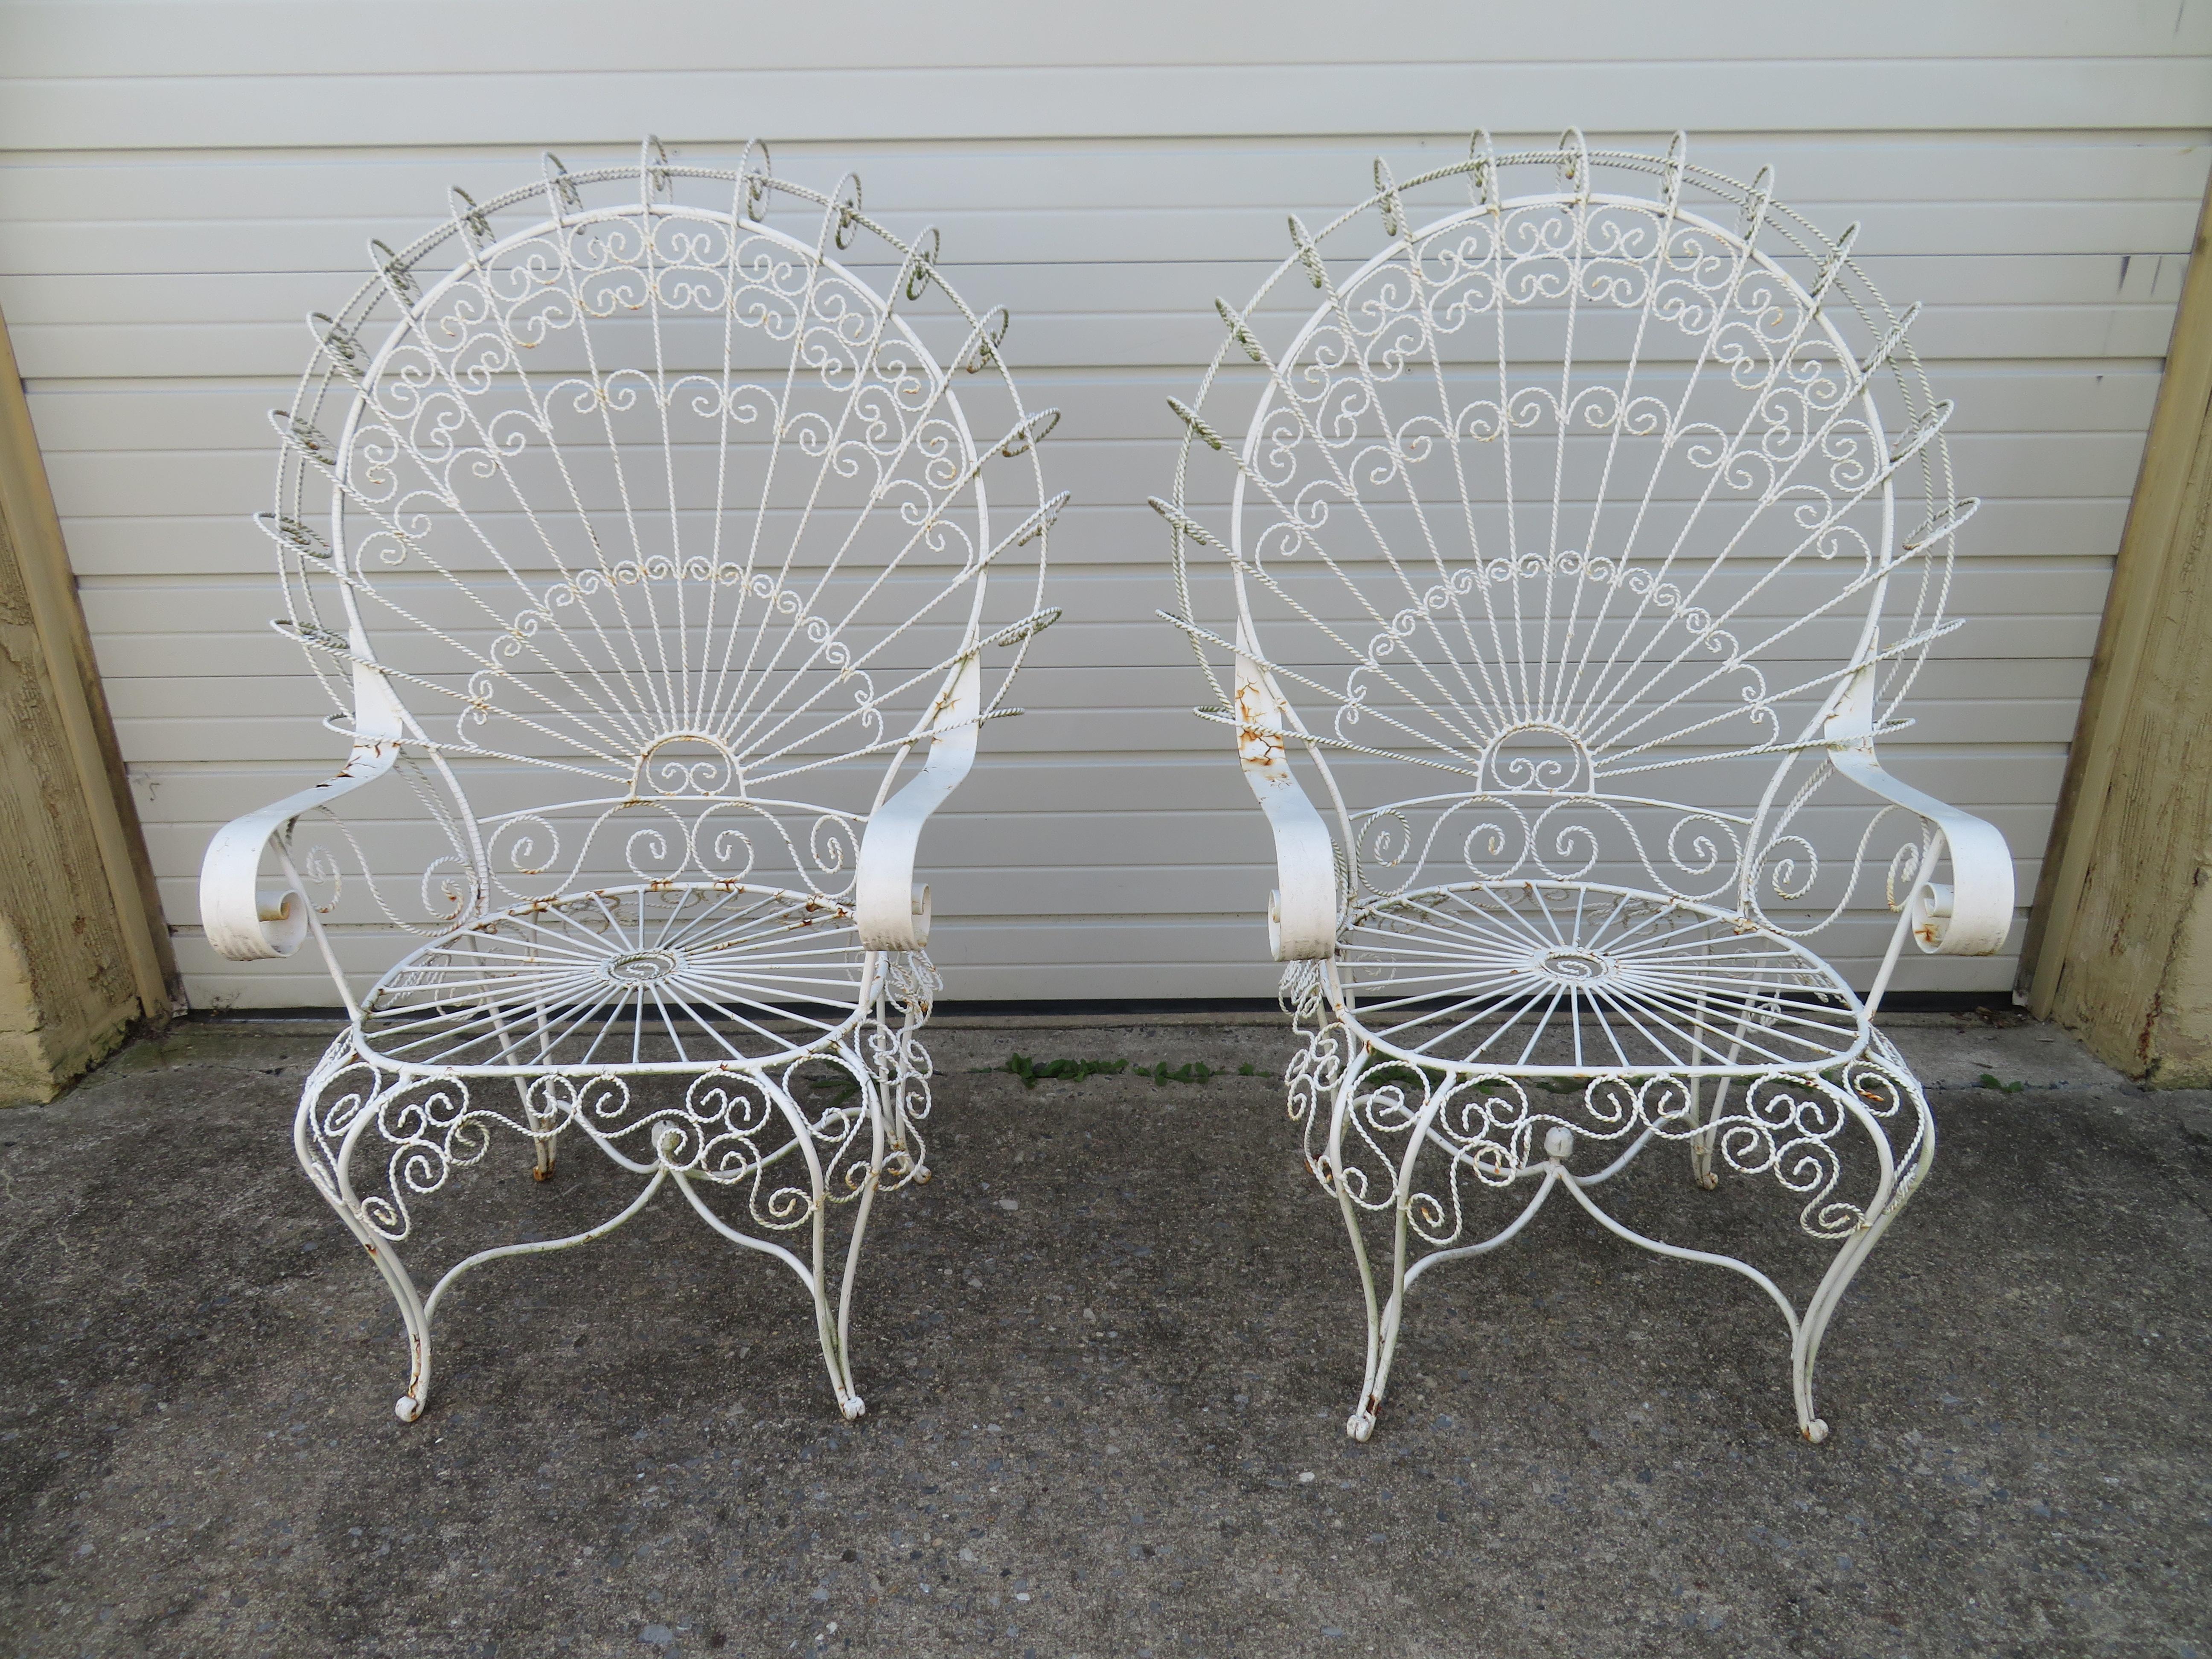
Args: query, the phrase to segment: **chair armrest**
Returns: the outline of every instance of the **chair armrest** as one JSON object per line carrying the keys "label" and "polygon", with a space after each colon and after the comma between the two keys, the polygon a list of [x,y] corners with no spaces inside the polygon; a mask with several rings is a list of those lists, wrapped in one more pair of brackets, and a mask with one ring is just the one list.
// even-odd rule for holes
{"label": "chair armrest", "polygon": [[328,805],[383,775],[398,759],[398,744],[389,740],[356,744],[346,766],[332,777],[231,822],[216,833],[204,859],[199,890],[201,915],[210,945],[227,960],[246,961],[290,956],[304,940],[309,928],[307,896],[295,886],[262,887],[259,866],[270,840],[302,814]]}
{"label": "chair armrest", "polygon": [[228,960],[248,961],[291,956],[310,931],[308,901],[295,885],[263,888],[258,868],[269,842],[302,814],[329,805],[389,772],[398,758],[404,714],[381,673],[368,659],[366,645],[356,641],[354,741],[347,763],[331,778],[231,822],[216,833],[204,858],[199,895],[203,924],[211,947]]}
{"label": "chair armrest", "polygon": [[[1918,815],[1940,840],[1906,899],[1913,936],[1923,952],[1947,955],[1988,955],[2002,948],[2009,934],[2014,908],[2014,870],[2008,846],[1996,827],[1901,781],[1879,765],[1869,742],[1830,750],[1828,757],[1838,773],[1876,797]],[[1937,854],[1947,848],[1951,866],[1952,882],[1942,884],[1930,879]]]}
{"label": "chair armrest", "polygon": [[913,882],[919,839],[924,823],[969,773],[976,751],[980,702],[980,653],[971,653],[961,663],[938,705],[929,752],[919,773],[872,812],[860,840],[855,880],[855,914],[862,945],[871,951],[918,951],[927,945],[932,921],[928,888]]}
{"label": "chair armrest", "polygon": [[[1326,824],[1286,764],[1284,737],[1285,709],[1260,664],[1240,650],[1237,659],[1237,750],[1245,778],[1267,818],[1274,838],[1278,885],[1270,896],[1268,924],[1271,950],[1277,961],[1323,959],[1334,954],[1340,912],[1334,844]],[[1239,645],[1249,639],[1240,624]]]}

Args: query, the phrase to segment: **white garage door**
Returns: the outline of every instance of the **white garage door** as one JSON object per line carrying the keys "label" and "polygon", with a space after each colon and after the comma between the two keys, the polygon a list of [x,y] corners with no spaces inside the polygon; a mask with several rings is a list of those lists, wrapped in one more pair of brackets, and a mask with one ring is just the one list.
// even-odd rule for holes
{"label": "white garage door", "polygon": [[[2180,5],[1875,3],[1851,10],[1729,4],[1374,5],[904,5],[112,4],[0,6],[0,286],[194,1006],[329,1006],[331,988],[306,962],[224,964],[198,939],[193,880],[213,825],[325,773],[337,751],[294,647],[271,635],[270,548],[246,519],[266,503],[273,449],[264,411],[287,400],[309,345],[301,319],[352,290],[369,236],[400,245],[445,215],[449,185],[483,197],[534,177],[544,147],[575,166],[625,160],[649,130],[690,160],[730,161],[753,134],[774,141],[780,170],[822,187],[858,170],[871,211],[900,231],[941,226],[947,267],[970,300],[1013,310],[1007,353],[1035,401],[1066,410],[1048,459],[1076,501],[1054,538],[1065,623],[1042,640],[1019,720],[991,729],[984,762],[927,842],[949,994],[959,998],[1177,998],[1267,995],[1260,821],[1226,757],[1184,645],[1152,617],[1168,601],[1164,533],[1141,499],[1165,488],[1177,430],[1165,407],[1218,341],[1212,297],[1244,294],[1282,253],[1285,212],[1324,219],[1364,192],[1376,153],[1404,175],[1464,153],[1468,129],[1486,125],[1505,149],[1581,124],[1596,142],[1657,148],[1680,125],[1698,162],[1744,177],[1771,161],[1778,196],[1832,231],[1860,219],[1859,254],[1893,300],[1927,302],[1914,337],[1938,391],[1960,405],[1950,431],[1960,485],[1989,503],[1966,535],[1956,608],[1980,621],[1941,644],[1894,768],[2000,824],[2019,855],[2023,899],[2033,886],[2212,155],[2212,15]],[[1994,990],[2014,971],[2007,957],[1910,963],[1905,987]],[[345,945],[364,964],[393,948],[367,933]],[[1863,929],[1844,964],[1863,978]]]}

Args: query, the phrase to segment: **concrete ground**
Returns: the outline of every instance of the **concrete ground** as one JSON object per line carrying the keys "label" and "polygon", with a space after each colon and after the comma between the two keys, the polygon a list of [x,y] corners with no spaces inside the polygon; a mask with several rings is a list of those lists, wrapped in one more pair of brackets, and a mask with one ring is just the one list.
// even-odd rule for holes
{"label": "concrete ground", "polygon": [[[933,1182],[890,1204],[863,1279],[854,1347],[868,1416],[849,1426],[835,1415],[801,1297],[781,1269],[719,1243],[674,1200],[592,1249],[495,1264],[440,1310],[442,1376],[419,1424],[394,1420],[403,1354],[386,1292],[293,1164],[288,1128],[299,1078],[325,1033],[300,1024],[201,1024],[127,1052],[59,1103],[0,1115],[0,1645],[9,1655],[772,1656],[1796,1655],[2212,1654],[2212,1465],[2207,1464],[2207,1317],[2212,1301],[2212,1096],[2136,1091],[2045,1029],[1923,1017],[1896,1034],[1931,1086],[1942,1140],[1933,1178],[1858,1280],[1830,1334],[1819,1382],[1832,1440],[1814,1449],[1794,1433],[1779,1319],[1742,1280],[1632,1252],[1557,1205],[1507,1252],[1434,1274],[1417,1288],[1392,1398],[1369,1445],[1343,1436],[1359,1363],[1356,1290],[1336,1211],[1295,1158],[1275,1080],[1291,1040],[1279,1024],[940,1028]],[[615,1191],[581,1151],[539,1188],[518,1150],[465,1193],[477,1226],[512,1237]],[[1701,1194],[1666,1148],[1626,1176],[1645,1213],[1795,1221],[1745,1181]],[[1200,1085],[1108,1076],[1028,1087],[994,1066],[1013,1054],[1205,1064],[1231,1073]]]}

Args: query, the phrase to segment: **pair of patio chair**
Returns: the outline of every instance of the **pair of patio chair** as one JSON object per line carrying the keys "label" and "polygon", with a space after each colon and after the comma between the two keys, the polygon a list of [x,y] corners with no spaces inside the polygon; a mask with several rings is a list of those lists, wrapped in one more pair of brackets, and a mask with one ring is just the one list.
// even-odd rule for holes
{"label": "pair of patio chair", "polygon": [[[1975,505],[1954,496],[1934,403],[1894,315],[1850,258],[1769,194],[1665,155],[1591,150],[1571,132],[1556,149],[1468,157],[1372,194],[1317,232],[1290,220],[1291,252],[1243,307],[1218,302],[1224,340],[1180,422],[1169,525],[1175,608],[1274,841],[1268,932],[1302,1042],[1286,1079],[1310,1170],[1341,1206],[1364,1291],[1367,1355],[1347,1431],[1372,1431],[1413,1284],[1431,1267],[1501,1246],[1559,1192],[1625,1240],[1748,1276],[1782,1310],[1800,1428],[1820,1440],[1810,1378],[1836,1301],[1930,1167],[1934,1126],[1919,1085],[1872,1018],[1906,941],[1942,955],[1996,951],[2012,921],[2012,866],[1996,830],[1890,777],[1875,755],[1943,622],[1954,536]],[[1067,496],[1048,490],[1039,447],[1058,416],[1025,407],[1006,359],[1006,314],[971,310],[943,274],[935,231],[903,240],[864,213],[856,179],[825,194],[776,175],[757,146],[732,169],[679,164],[648,140],[637,167],[565,171],[479,204],[467,196],[329,317],[281,433],[276,538],[289,614],[351,751],[336,776],[228,824],[207,851],[201,905],[212,948],[241,962],[317,946],[349,1018],[307,1081],[295,1126],[299,1161],[384,1277],[406,1328],[408,1421],[429,1396],[434,1315],[458,1277],[498,1258],[572,1247],[622,1225],[671,1185],[714,1232],[781,1262],[805,1287],[838,1407],[859,1417],[849,1326],[861,1243],[878,1199],[927,1177],[930,891],[915,880],[921,830],[963,778],[1042,629],[1048,536]],[[1702,1187],[1727,1173],[1778,1183],[1831,1262],[1803,1308],[1748,1261],[1646,1235],[1599,1204],[1598,1190],[1655,1142],[1674,1144]],[[422,1204],[510,1143],[542,1181],[580,1137],[635,1182],[618,1212],[581,1231],[477,1249],[422,1292],[400,1258]],[[1863,994],[1802,942],[1831,926],[1871,988]],[[395,967],[365,955],[395,926],[422,937]]]}

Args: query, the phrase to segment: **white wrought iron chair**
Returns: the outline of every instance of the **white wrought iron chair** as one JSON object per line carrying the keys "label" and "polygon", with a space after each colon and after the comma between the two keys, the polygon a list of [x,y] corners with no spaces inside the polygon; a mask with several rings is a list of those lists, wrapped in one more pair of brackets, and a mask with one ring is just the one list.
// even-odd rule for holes
{"label": "white wrought iron chair", "polygon": [[[456,189],[450,220],[399,252],[372,243],[375,274],[337,316],[312,319],[318,349],[289,411],[273,515],[290,614],[275,625],[305,646],[352,751],[335,777],[229,823],[208,848],[200,891],[210,943],[234,961],[286,956],[314,938],[349,1018],[306,1083],[294,1139],[307,1174],[368,1252],[398,1304],[410,1352],[402,1419],[420,1414],[432,1381],[431,1321],[458,1276],[496,1258],[565,1248],[612,1231],[671,1183],[716,1233],[783,1263],[807,1290],[838,1405],[860,1415],[847,1341],[861,1240],[878,1194],[927,1177],[929,890],[913,884],[919,831],[963,777],[1039,629],[1047,532],[1065,496],[1048,497],[1035,447],[1057,414],[1027,412],[999,351],[1006,313],[973,313],[938,271],[935,231],[906,242],[864,215],[853,177],[827,195],[775,176],[757,145],[732,170],[678,164],[649,139],[638,165],[569,173],[549,155],[541,180],[479,204]],[[489,1153],[509,1130],[544,1180],[564,1137],[584,1136],[637,1183],[619,1212],[585,1232],[475,1251],[422,1294],[400,1258],[423,1200]],[[422,937],[394,966],[378,942],[398,927]]]}
{"label": "white wrought iron chair", "polygon": [[[1955,534],[1976,503],[1955,499],[1936,404],[1893,314],[1850,257],[1856,226],[1832,242],[1771,199],[1768,173],[1747,185],[1687,164],[1680,137],[1664,156],[1591,150],[1571,131],[1557,149],[1498,155],[1480,137],[1467,160],[1397,185],[1378,161],[1376,193],[1315,234],[1291,219],[1292,250],[1242,308],[1218,302],[1229,335],[1188,409],[1172,501],[1152,502],[1171,525],[1180,610],[1243,765],[1273,830],[1277,874],[1268,930],[1304,1045],[1287,1076],[1310,1168],[1340,1203],[1366,1294],[1366,1371],[1346,1430],[1364,1441],[1384,1395],[1409,1288],[1428,1268],[1502,1246],[1561,1191],[1624,1240],[1746,1275],[1782,1309],[1799,1425],[1819,1442],[1811,1374],[1838,1298],[1929,1169],[1935,1129],[1919,1085],[1872,1018],[1906,940],[1945,956],[1996,951],[2013,921],[2013,868],[1997,830],[1892,777],[1875,756],[1943,623]],[[1599,1189],[1656,1140],[1683,1144],[1699,1186],[1726,1170],[1777,1180],[1832,1258],[1802,1310],[1769,1274],[1740,1258],[1648,1237],[1599,1205]],[[1802,942],[1824,928],[1866,994]],[[1327,817],[1301,785],[1294,757],[1310,763]]]}

